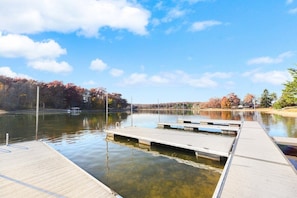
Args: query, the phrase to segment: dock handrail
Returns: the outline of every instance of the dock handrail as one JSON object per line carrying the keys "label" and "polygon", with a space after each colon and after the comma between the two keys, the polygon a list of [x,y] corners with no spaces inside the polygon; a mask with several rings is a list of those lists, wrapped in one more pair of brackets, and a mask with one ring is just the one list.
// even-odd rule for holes
{"label": "dock handrail", "polygon": [[222,173],[215,190],[213,194],[212,198],[218,198],[220,197],[226,180],[230,167],[234,154],[235,150],[236,149],[243,125],[244,121],[242,121],[241,126],[238,132],[236,137],[235,138],[233,146],[228,158],[227,162],[226,163]]}

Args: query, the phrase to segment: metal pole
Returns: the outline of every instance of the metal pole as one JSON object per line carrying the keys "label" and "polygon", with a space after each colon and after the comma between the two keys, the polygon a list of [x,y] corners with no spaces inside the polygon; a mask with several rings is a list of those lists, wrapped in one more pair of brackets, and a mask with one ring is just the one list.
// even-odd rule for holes
{"label": "metal pole", "polygon": [[8,146],[9,138],[9,133],[6,133],[6,146]]}
{"label": "metal pole", "polygon": [[108,122],[108,93],[106,93],[106,128],[107,130]]}
{"label": "metal pole", "polygon": [[159,98],[158,101],[158,121],[160,124],[160,107]]}
{"label": "metal pole", "polygon": [[39,111],[39,86],[37,86],[37,91],[36,106],[36,135],[35,133],[36,136],[35,138],[37,141],[38,137],[38,125]]}
{"label": "metal pole", "polygon": [[133,126],[133,109],[132,96],[131,99],[131,126]]}

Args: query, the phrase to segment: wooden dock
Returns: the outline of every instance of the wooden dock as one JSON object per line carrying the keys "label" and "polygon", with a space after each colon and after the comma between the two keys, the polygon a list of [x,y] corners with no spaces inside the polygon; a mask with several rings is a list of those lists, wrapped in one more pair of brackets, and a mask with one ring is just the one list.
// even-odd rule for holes
{"label": "wooden dock", "polygon": [[189,132],[185,132],[177,130],[165,129],[150,128],[128,127],[123,128],[118,128],[114,129],[106,130],[107,136],[108,138],[112,139],[116,136],[120,136],[137,139],[139,143],[144,144],[151,145],[152,143],[156,143],[175,147],[194,151],[197,156],[208,156],[214,155],[220,157],[228,157],[235,137],[230,136],[226,136],[211,134],[206,134]]}
{"label": "wooden dock", "polygon": [[297,172],[277,146],[260,125],[258,122],[244,121],[241,131],[235,141],[234,148],[226,164],[213,197],[248,197],[296,197],[297,193]]}
{"label": "wooden dock", "polygon": [[158,123],[158,128],[171,129],[179,129],[187,131],[200,132],[219,133],[232,135],[236,135],[240,128],[239,126],[235,126],[213,125],[204,124],[196,123],[191,123],[187,122],[181,123],[177,122],[179,123]]}
{"label": "wooden dock", "polygon": [[93,177],[56,151],[44,143],[39,141],[32,141],[28,142],[18,143],[6,146],[4,145],[0,146],[0,198],[11,197],[17,198],[20,197],[68,197],[105,197],[120,197],[106,186]]}

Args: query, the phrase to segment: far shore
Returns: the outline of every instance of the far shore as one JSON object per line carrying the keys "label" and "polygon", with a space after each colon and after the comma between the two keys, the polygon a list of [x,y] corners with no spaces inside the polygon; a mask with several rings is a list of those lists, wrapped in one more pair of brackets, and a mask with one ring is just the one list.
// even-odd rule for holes
{"label": "far shore", "polygon": [[244,111],[249,112],[247,111],[254,112],[252,111],[267,113],[267,114],[271,114],[280,115],[284,117],[296,117],[297,119],[297,108],[287,109],[279,109],[279,110],[271,108],[260,108],[252,109],[254,108],[248,109],[226,109],[214,108],[211,108],[207,109],[200,109],[200,111]]}
{"label": "far shore", "polygon": [[[201,109],[198,111],[252,111],[263,112],[263,113],[279,115],[286,117],[293,117],[297,118],[297,108],[287,109],[282,109],[278,110],[270,108],[266,108],[248,109],[225,109],[213,108],[209,108],[207,109]],[[65,112],[65,110],[53,109],[49,109],[51,110],[44,110],[52,113],[56,112],[56,113],[60,112]],[[14,112],[16,111],[9,111],[1,110],[0,108],[0,114],[4,114]],[[23,113],[34,112],[34,110],[25,110],[21,111],[17,111],[15,112]]]}

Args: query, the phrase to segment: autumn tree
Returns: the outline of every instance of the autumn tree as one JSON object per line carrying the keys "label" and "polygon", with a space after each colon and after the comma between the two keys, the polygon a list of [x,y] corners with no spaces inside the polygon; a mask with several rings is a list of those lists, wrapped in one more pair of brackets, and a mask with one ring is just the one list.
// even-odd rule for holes
{"label": "autumn tree", "polygon": [[232,93],[229,93],[227,97],[230,103],[231,107],[236,107],[240,104],[240,100],[236,94]]}
{"label": "autumn tree", "polygon": [[210,108],[221,108],[221,99],[219,98],[210,98],[207,105],[209,109]]}
{"label": "autumn tree", "polygon": [[244,106],[253,107],[255,98],[255,96],[249,93],[244,97],[244,98],[243,102]]}
{"label": "autumn tree", "polygon": [[228,94],[228,95],[223,97],[221,100],[221,108],[227,108],[236,107],[240,104],[240,100],[236,94],[232,93]]}
{"label": "autumn tree", "polygon": [[[10,110],[25,109],[34,108],[36,104],[36,87],[39,86],[39,92],[40,106],[43,108],[47,108],[62,109],[69,108],[75,106],[82,108],[93,109],[105,109],[106,105],[106,97],[107,93],[104,88],[98,88],[89,90],[79,87],[72,83],[69,83],[65,85],[60,81],[55,81],[47,83],[42,82],[38,82],[31,80],[25,79],[11,78],[0,75],[0,109]],[[108,94],[109,98],[108,102],[111,108],[119,109],[126,108],[127,104],[127,100],[120,97],[123,95],[116,93],[111,93],[113,94]]]}
{"label": "autumn tree", "polygon": [[0,76],[0,108],[2,108],[8,110],[24,109],[28,108],[32,108],[36,100],[35,98],[36,94],[36,81],[26,79],[14,78],[9,78],[4,76]]}
{"label": "autumn tree", "polygon": [[221,100],[221,108],[231,108],[231,104],[229,100],[225,95]]}
{"label": "autumn tree", "polygon": [[72,83],[68,83],[65,87],[64,94],[66,105],[67,107],[80,106],[82,104],[83,100],[83,95],[85,91],[83,88],[77,86]]}

